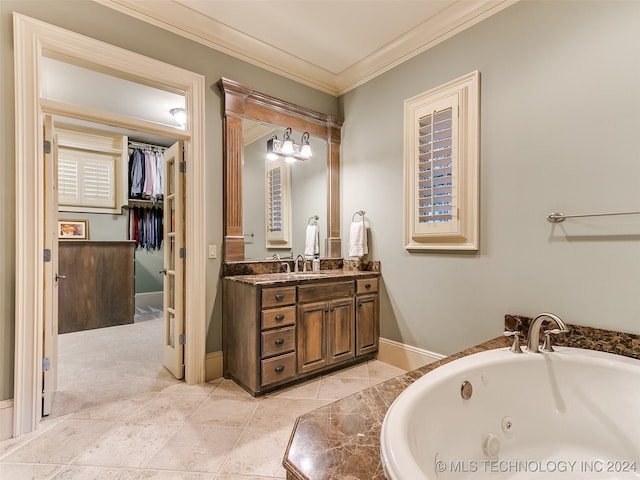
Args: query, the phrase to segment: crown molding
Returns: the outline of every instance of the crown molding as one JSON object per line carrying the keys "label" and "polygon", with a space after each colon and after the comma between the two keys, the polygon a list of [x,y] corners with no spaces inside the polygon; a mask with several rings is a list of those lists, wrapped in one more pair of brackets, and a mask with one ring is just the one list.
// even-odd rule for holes
{"label": "crown molding", "polygon": [[98,3],[130,16],[134,17],[259,67],[331,95],[339,96],[368,81],[513,4],[519,0],[459,0],[393,41],[341,72],[334,73],[270,45],[208,17],[204,16],[181,4],[173,1],[142,2],[133,0],[93,0]]}

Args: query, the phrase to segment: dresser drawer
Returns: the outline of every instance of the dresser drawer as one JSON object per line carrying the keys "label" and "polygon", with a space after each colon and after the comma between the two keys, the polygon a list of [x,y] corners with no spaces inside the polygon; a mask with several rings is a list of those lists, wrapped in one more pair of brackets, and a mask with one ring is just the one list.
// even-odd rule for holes
{"label": "dresser drawer", "polygon": [[261,361],[261,384],[262,386],[287,380],[296,376],[296,357],[294,352],[264,360]]}
{"label": "dresser drawer", "polygon": [[285,307],[269,309],[261,311],[261,329],[264,330],[292,325],[294,325],[296,320],[296,309],[295,305]]}
{"label": "dresser drawer", "polygon": [[356,294],[373,293],[378,292],[378,277],[372,277],[368,278],[356,279]]}
{"label": "dresser drawer", "polygon": [[295,350],[295,327],[290,327],[262,332],[261,337],[261,344],[262,358],[270,357],[290,352]]}
{"label": "dresser drawer", "polygon": [[296,300],[296,286],[291,286],[289,287],[280,287],[264,288],[262,291],[262,304],[261,302],[262,308],[294,304]]}
{"label": "dresser drawer", "polygon": [[298,299],[299,303],[322,301],[338,298],[349,297],[354,295],[354,282],[351,280],[349,281],[321,284],[317,284],[298,286]]}

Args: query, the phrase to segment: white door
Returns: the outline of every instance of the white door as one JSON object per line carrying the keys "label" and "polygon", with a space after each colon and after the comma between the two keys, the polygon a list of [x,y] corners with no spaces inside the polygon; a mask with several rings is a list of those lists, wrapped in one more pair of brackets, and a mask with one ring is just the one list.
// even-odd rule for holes
{"label": "white door", "polygon": [[51,410],[52,398],[57,385],[57,354],[58,346],[57,342],[58,320],[58,282],[63,280],[65,276],[58,275],[58,235],[57,231],[58,215],[57,166],[57,145],[52,117],[46,114],[44,125],[44,172],[45,194],[44,201],[45,205],[44,252],[44,271],[43,354],[43,376],[42,415],[49,415]]}
{"label": "white door", "polygon": [[164,156],[164,256],[164,279],[163,294],[164,316],[164,336],[163,359],[164,366],[178,379],[182,379],[184,375],[184,286],[185,241],[184,214],[184,180],[183,143],[177,142],[165,151]]}

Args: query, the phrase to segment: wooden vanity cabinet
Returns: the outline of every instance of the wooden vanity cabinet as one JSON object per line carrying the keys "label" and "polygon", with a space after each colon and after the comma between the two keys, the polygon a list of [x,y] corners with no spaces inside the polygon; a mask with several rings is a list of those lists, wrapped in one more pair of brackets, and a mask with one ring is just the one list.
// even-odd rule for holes
{"label": "wooden vanity cabinet", "polygon": [[365,278],[356,280],[356,311],[355,309],[356,355],[362,355],[377,352],[379,347],[379,307],[378,278],[373,276],[372,278]]}
{"label": "wooden vanity cabinet", "polygon": [[358,357],[369,358],[378,350],[378,318],[377,277],[371,277],[364,283],[353,279],[267,286],[224,279],[223,331],[224,377],[233,379],[255,396],[303,378],[343,365],[348,365],[358,361]]}

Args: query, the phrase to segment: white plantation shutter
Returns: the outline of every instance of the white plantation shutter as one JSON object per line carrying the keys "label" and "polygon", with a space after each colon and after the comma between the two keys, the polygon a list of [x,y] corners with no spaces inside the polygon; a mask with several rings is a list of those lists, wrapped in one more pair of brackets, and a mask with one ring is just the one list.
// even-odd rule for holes
{"label": "white plantation shutter", "polygon": [[128,188],[128,140],[126,136],[90,129],[79,128],[61,125],[57,127],[58,161],[58,211],[122,214],[122,206],[127,204]]}
{"label": "white plantation shutter", "polygon": [[116,198],[115,169],[118,158],[110,154],[105,154],[76,150],[60,150],[58,165],[58,179],[59,203],[60,207],[69,206],[80,207],[116,208]]}
{"label": "white plantation shutter", "polygon": [[82,179],[83,195],[85,202],[101,206],[115,206],[114,199],[114,190],[113,173],[114,169],[113,160],[107,160],[102,162],[94,161],[85,161]]}
{"label": "white plantation shutter", "polygon": [[[457,135],[457,128],[454,128],[454,106],[449,106],[445,109],[421,116],[417,120],[418,135],[417,142],[418,153],[417,158],[417,179],[416,200],[417,204],[415,221],[417,230],[427,232],[436,228],[435,224],[449,224],[444,227],[440,225],[439,231],[452,231],[451,225],[457,216],[457,181],[457,150],[454,146],[454,131]],[[457,104],[455,106],[455,126],[457,126]]]}
{"label": "white plantation shutter", "polygon": [[66,204],[78,204],[79,200],[78,179],[78,162],[74,160],[61,158],[58,162],[58,181],[59,203]]}
{"label": "white plantation shutter", "polygon": [[404,144],[405,196],[405,249],[410,250],[436,249],[445,250],[454,249],[474,250],[478,249],[478,167],[479,161],[478,144],[479,118],[478,71],[465,76],[405,101],[404,112],[405,139]]}

